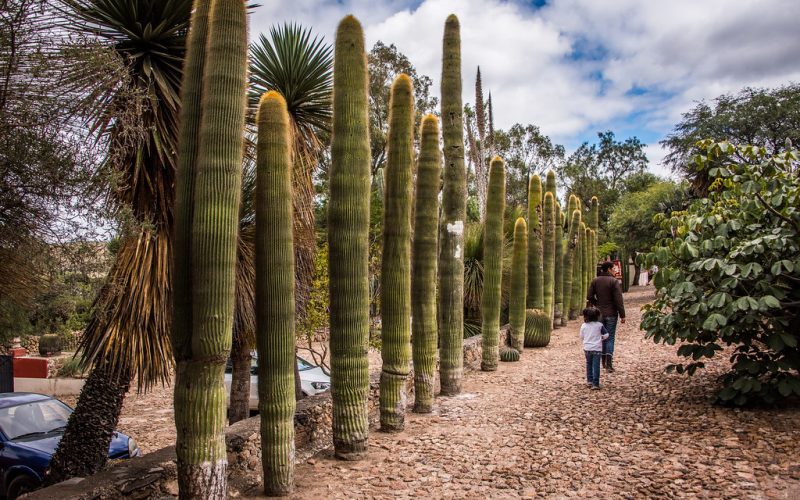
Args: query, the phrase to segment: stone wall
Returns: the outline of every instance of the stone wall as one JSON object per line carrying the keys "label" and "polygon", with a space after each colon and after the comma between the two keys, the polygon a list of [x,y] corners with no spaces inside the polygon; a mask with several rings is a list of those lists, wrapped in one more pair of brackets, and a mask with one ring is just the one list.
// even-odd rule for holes
{"label": "stone wall", "polygon": [[[137,459],[120,461],[102,472],[86,480],[78,478],[32,493],[27,498],[44,500],[53,498],[66,499],[100,499],[126,497],[135,498],[158,498],[176,496],[178,492],[174,447],[167,447]],[[236,496],[260,481],[261,467],[260,428],[260,418],[256,416],[233,424],[226,429],[226,441],[228,456],[231,495]],[[295,417],[296,461],[302,462],[324,449],[332,446],[331,425],[332,400],[329,392],[306,398],[298,402]],[[464,340],[464,371],[480,370],[481,352],[481,335]],[[371,428],[377,426],[379,417],[378,402],[380,372],[370,375],[369,416]],[[413,372],[407,378],[408,401],[413,403]],[[437,393],[439,389],[438,372],[435,384]],[[506,326],[499,337],[504,340]]]}

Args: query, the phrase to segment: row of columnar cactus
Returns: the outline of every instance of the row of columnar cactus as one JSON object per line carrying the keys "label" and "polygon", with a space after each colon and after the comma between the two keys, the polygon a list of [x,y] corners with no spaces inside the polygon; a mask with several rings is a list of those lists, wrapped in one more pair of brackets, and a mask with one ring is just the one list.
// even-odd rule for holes
{"label": "row of columnar cactus", "polygon": [[461,69],[460,26],[456,15],[450,15],[446,20],[444,32],[441,89],[441,111],[445,165],[442,198],[442,215],[438,263],[439,281],[439,301],[440,371],[441,393],[446,396],[460,394],[463,369],[463,277],[464,269],[463,256],[464,228],[466,217],[466,174],[464,160],[463,115]]}
{"label": "row of columnar cactus", "polygon": [[227,494],[227,456],[223,431],[226,423],[226,398],[223,380],[225,365],[231,346],[234,309],[235,272],[245,111],[247,61],[247,24],[246,5],[240,0],[215,0],[211,2],[198,2],[192,16],[183,81],[177,166],[175,222],[172,337],[176,368],[174,396],[178,480],[181,498],[224,498]]}
{"label": "row of columnar cactus", "polygon": [[389,128],[384,193],[383,246],[381,266],[381,299],[380,303],[382,324],[382,368],[380,382],[380,422],[382,431],[400,431],[404,426],[406,399],[406,379],[410,370],[411,348],[410,344],[411,290],[410,260],[411,256],[411,181],[413,161],[414,111],[413,83],[406,74],[400,74],[392,84],[390,99]]}
{"label": "row of columnar cactus", "polygon": [[505,177],[503,161],[499,157],[495,157],[490,163],[489,179],[483,241],[484,275],[481,310],[482,314],[482,355],[481,370],[486,371],[493,371],[497,369],[498,358],[501,298],[502,261],[503,235],[503,216],[505,205]]}

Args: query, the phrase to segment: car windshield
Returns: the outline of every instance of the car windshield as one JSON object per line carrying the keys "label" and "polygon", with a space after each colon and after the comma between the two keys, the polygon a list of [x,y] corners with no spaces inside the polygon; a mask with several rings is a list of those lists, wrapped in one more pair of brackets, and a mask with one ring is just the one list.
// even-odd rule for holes
{"label": "car windshield", "polygon": [[28,437],[39,436],[61,430],[65,427],[72,410],[60,401],[53,399],[43,400],[0,409],[0,428],[9,440]]}
{"label": "car windshield", "polygon": [[298,372],[299,371],[303,371],[315,368],[315,366],[309,363],[303,359],[298,356],[297,358],[296,356]]}

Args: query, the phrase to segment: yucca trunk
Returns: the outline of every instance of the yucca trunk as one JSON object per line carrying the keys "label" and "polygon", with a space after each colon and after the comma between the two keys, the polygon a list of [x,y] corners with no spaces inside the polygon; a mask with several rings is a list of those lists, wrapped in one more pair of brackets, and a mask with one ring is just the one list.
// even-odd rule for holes
{"label": "yucca trunk", "polygon": [[627,251],[624,246],[620,251],[621,270],[622,278],[622,291],[626,293],[629,291],[630,282],[629,267],[628,262],[629,256]]}
{"label": "yucca trunk", "polygon": [[505,174],[503,161],[498,157],[491,160],[489,175],[489,180],[483,242],[484,276],[481,308],[482,320],[482,355],[481,370],[486,371],[496,371],[499,358],[499,337],[501,296],[503,229],[503,216],[505,205]]}
{"label": "yucca trunk", "polygon": [[509,315],[511,346],[521,353],[524,348],[526,299],[527,289],[527,225],[524,218],[520,217],[515,221],[511,268],[511,294],[509,300]]}
{"label": "yucca trunk", "polygon": [[464,163],[463,119],[460,38],[460,25],[457,17],[451,14],[446,20],[443,41],[443,51],[441,93],[441,110],[445,164],[442,200],[442,215],[439,254],[439,305],[438,310],[441,348],[440,353],[440,372],[441,394],[446,396],[460,394],[463,371],[463,284],[464,265],[463,261],[464,231],[466,216],[466,175]]}
{"label": "yucca trunk", "polygon": [[564,237],[563,232],[564,216],[561,211],[559,203],[556,203],[555,230],[555,255],[554,278],[554,320],[553,325],[555,329],[561,326],[562,316],[564,310],[563,303],[563,278],[564,256]]}
{"label": "yucca trunk", "polygon": [[549,191],[545,193],[544,201],[543,220],[543,260],[543,294],[544,310],[550,319],[551,325],[553,320],[554,300],[555,247],[555,203],[553,194]]}
{"label": "yucca trunk", "polygon": [[565,259],[565,272],[564,292],[565,311],[567,311],[565,318],[572,320],[576,318],[576,304],[573,292],[577,265],[576,266],[579,247],[579,235],[578,231],[581,218],[580,211],[576,209],[572,211],[570,222]]}
{"label": "yucca trunk", "polygon": [[261,96],[257,118],[258,132],[257,155],[256,202],[256,343],[259,356],[258,375],[259,413],[261,417],[261,444],[264,491],[267,496],[282,496],[292,493],[295,451],[294,430],[295,396],[294,391],[295,345],[295,267],[293,243],[293,220],[289,118],[285,100],[278,92],[270,91]]}
{"label": "yucca trunk", "polygon": [[413,83],[406,74],[400,74],[394,81],[391,89],[387,154],[384,195],[383,246],[381,265],[381,298],[380,303],[382,327],[382,366],[379,398],[381,431],[401,431],[404,427],[406,400],[406,380],[410,370],[411,346],[411,308],[410,304],[411,284],[410,262],[411,256],[411,181],[413,161],[414,109]]}
{"label": "yucca trunk", "polygon": [[368,276],[369,242],[370,162],[368,108],[367,69],[362,26],[354,16],[347,16],[339,23],[335,45],[333,114],[333,129],[332,133],[328,240],[329,244],[330,332],[332,394],[333,404],[333,439],[336,457],[348,460],[358,460],[366,455],[368,447],[368,411],[367,406],[369,387],[367,348],[369,333],[369,289]]}
{"label": "yucca trunk", "polygon": [[412,260],[412,348],[415,390],[415,400],[414,411],[418,413],[429,413],[433,410],[438,333],[436,311],[436,257],[439,208],[438,201],[441,167],[438,119],[433,115],[426,115],[422,121],[420,138],[420,151],[417,169],[414,234]]}
{"label": "yucca trunk", "polygon": [[543,265],[542,261],[543,255],[542,228],[542,186],[540,177],[536,174],[530,177],[528,193],[528,279],[527,308],[544,309],[543,291]]}
{"label": "yucca trunk", "polygon": [[176,210],[176,246],[174,266],[180,273],[175,284],[175,331],[176,373],[175,392],[176,452],[178,460],[178,481],[181,498],[224,498],[227,492],[227,457],[224,436],[226,396],[223,380],[225,364],[230,351],[234,308],[236,254],[240,198],[247,60],[247,17],[245,4],[239,0],[213,0],[206,20],[196,12],[203,9],[205,2],[198,2],[188,43],[187,63],[184,78],[183,103],[178,166],[178,191]]}

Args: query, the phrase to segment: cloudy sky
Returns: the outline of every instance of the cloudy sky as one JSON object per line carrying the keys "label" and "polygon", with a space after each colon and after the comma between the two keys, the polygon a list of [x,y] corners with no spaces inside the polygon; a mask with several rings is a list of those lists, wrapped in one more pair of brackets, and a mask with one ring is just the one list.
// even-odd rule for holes
{"label": "cloudy sky", "polygon": [[261,6],[253,13],[250,36],[267,31],[272,24],[291,20],[309,27],[332,43],[337,22],[346,14],[354,14],[364,24],[368,48],[379,40],[397,45],[421,73],[432,77],[438,95],[443,22],[449,13],[457,14],[461,23],[464,102],[473,102],[475,70],[480,65],[484,91],[492,91],[496,123],[503,129],[515,123],[538,124],[542,131],[571,151],[584,141],[595,141],[597,131],[612,129],[620,140],[636,134],[646,145],[653,172],[666,173],[658,164],[663,155],[658,143],[695,101],[737,91],[745,86],[768,87],[800,81],[800,0],[529,0],[259,0]]}

